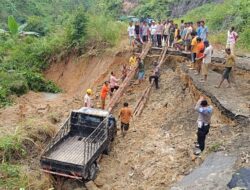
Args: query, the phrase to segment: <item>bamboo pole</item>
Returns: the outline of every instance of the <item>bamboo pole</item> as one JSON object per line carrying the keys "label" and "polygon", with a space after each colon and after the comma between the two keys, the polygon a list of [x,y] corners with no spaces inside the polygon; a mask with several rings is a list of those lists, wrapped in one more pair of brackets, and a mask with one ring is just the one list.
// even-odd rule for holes
{"label": "bamboo pole", "polygon": [[[108,106],[108,111],[111,112],[112,112],[115,107],[118,103],[123,94],[130,82],[134,77],[138,68],[138,65],[137,67],[130,71],[127,76],[126,78],[120,86],[118,90],[115,93],[110,102]],[[139,57],[143,60],[147,55],[151,47],[151,43],[147,43],[145,47]]]}
{"label": "bamboo pole", "polygon": [[[146,104],[150,94],[152,88],[154,83],[154,79],[153,79],[150,84],[143,93],[139,100],[138,101],[136,105],[134,110],[134,114],[132,115],[136,116],[140,116]],[[167,52],[167,47],[165,47],[162,52],[159,60],[159,63],[158,67],[160,68],[164,62],[165,60],[165,56]]]}

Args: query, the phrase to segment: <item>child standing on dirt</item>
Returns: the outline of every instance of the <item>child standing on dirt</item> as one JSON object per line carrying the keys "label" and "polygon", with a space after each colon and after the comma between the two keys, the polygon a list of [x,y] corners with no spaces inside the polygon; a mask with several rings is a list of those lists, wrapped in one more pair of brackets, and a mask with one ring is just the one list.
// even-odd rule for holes
{"label": "child standing on dirt", "polygon": [[224,71],[223,72],[222,78],[218,86],[216,86],[216,88],[220,88],[222,84],[225,79],[227,80],[228,84],[227,88],[230,88],[231,87],[231,83],[229,79],[230,73],[235,64],[235,56],[231,54],[231,50],[229,49],[230,48],[226,49],[226,52],[228,56],[227,57]]}
{"label": "child standing on dirt", "polygon": [[86,93],[84,97],[84,107],[88,107],[89,108],[93,107],[91,98],[92,92],[92,90],[91,89],[87,89]]}
{"label": "child standing on dirt", "polygon": [[103,86],[101,90],[101,106],[104,111],[105,107],[105,103],[107,96],[107,95],[109,91],[109,82],[107,81],[105,81]]}
{"label": "child standing on dirt", "polygon": [[125,102],[122,109],[120,110],[119,115],[120,116],[118,116],[121,121],[121,132],[123,137],[124,137],[129,128],[130,121],[133,115],[132,109],[128,107],[130,105],[126,102]]}
{"label": "child standing on dirt", "polygon": [[208,105],[208,104],[207,100],[203,99],[205,98],[201,96],[197,103],[195,107],[195,109],[199,114],[197,122],[198,123],[197,140],[196,148],[198,148],[194,153],[195,155],[199,155],[205,148],[205,142],[206,136],[209,132],[211,121],[212,114],[213,110],[213,107]]}

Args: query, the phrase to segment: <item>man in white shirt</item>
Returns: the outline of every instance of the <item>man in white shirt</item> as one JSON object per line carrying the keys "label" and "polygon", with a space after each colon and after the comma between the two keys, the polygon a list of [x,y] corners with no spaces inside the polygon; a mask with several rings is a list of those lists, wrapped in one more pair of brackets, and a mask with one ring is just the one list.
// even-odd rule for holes
{"label": "man in white shirt", "polygon": [[151,39],[153,47],[155,47],[157,42],[156,35],[157,25],[156,27],[155,21],[152,21],[152,26],[151,24],[150,31]]}
{"label": "man in white shirt", "polygon": [[127,30],[128,32],[130,43],[129,41],[130,45],[131,46],[133,41],[135,38],[135,27],[132,22],[130,22]]}
{"label": "man in white shirt", "polygon": [[87,89],[86,95],[84,97],[84,107],[88,107],[89,108],[93,107],[91,98],[92,90],[91,89]]}
{"label": "man in white shirt", "polygon": [[212,56],[213,52],[213,48],[209,43],[209,41],[204,41],[205,48],[204,53],[204,55],[198,59],[203,59],[202,64],[202,75],[204,75],[204,79],[203,79],[199,82],[206,82],[207,80],[208,72],[209,64],[211,64]]}
{"label": "man in white shirt", "polygon": [[232,56],[233,55],[235,55],[235,45],[237,41],[238,37],[238,35],[235,31],[235,29],[236,28],[232,27],[231,28],[228,32],[227,44],[226,48],[230,48]]}

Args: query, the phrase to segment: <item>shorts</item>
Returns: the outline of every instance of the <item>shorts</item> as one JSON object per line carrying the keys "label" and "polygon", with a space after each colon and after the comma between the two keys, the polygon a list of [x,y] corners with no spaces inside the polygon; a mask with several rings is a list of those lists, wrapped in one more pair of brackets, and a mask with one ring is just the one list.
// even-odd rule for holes
{"label": "shorts", "polygon": [[123,130],[124,128],[124,131],[128,131],[129,129],[129,123],[127,124],[121,122],[121,129]]}
{"label": "shorts", "polygon": [[226,67],[224,71],[223,72],[223,79],[227,79],[228,81],[230,73],[232,69],[232,67]]}
{"label": "shorts", "polygon": [[191,41],[192,40],[189,39],[185,40],[184,45],[186,46],[190,46],[191,45]]}
{"label": "shorts", "polygon": [[112,86],[110,90],[113,94],[114,90],[118,90],[119,88],[119,86],[114,86],[113,88]]}
{"label": "shorts", "polygon": [[139,71],[138,74],[138,80],[143,80],[144,78],[145,72],[143,71]]}
{"label": "shorts", "polygon": [[[201,68],[202,64],[202,59],[197,59],[199,60],[196,60],[195,64],[197,69],[202,69]],[[199,70],[199,71],[200,71],[201,70]]]}
{"label": "shorts", "polygon": [[208,75],[208,72],[209,64],[207,64],[203,63],[202,66],[202,75]]}
{"label": "shorts", "polygon": [[191,59],[192,63],[195,63],[196,55],[196,53],[192,52],[191,55]]}
{"label": "shorts", "polygon": [[135,38],[134,36],[130,36],[129,38],[130,44],[131,46]]}

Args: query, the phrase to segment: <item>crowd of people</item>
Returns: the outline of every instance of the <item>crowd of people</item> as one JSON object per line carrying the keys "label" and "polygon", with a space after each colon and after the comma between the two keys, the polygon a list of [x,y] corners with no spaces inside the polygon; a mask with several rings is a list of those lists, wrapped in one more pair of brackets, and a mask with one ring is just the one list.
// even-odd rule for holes
{"label": "crowd of people", "polygon": [[[191,52],[191,60],[190,69],[196,70],[196,75],[202,74],[203,78],[199,82],[206,82],[208,75],[208,68],[211,61],[212,56],[213,52],[213,48],[208,39],[209,34],[209,30],[204,20],[199,21],[195,23],[193,22],[185,22],[182,19],[180,25],[176,24],[173,20],[168,20],[164,21],[160,21],[156,23],[155,21],[151,21],[151,23],[143,22],[137,22],[134,24],[130,21],[128,28],[129,42],[132,47],[139,46],[146,43],[151,42],[153,47],[159,47],[166,46],[170,48],[174,48],[175,50],[187,52]],[[235,31],[235,27],[231,27],[228,33],[226,49],[227,59],[227,64],[225,64],[225,69],[222,76],[222,82],[226,79],[228,83],[228,87],[231,87],[231,80],[228,78],[234,78],[232,73],[235,62],[235,45],[238,39],[238,35]],[[220,88],[221,83],[215,87]]]}
{"label": "crowd of people", "polygon": [[[185,22],[182,19],[180,25],[176,24],[173,20],[167,20],[163,22],[159,21],[159,22],[152,21],[151,23],[143,22],[129,23],[128,29],[129,43],[132,47],[140,46],[151,41],[153,47],[157,47],[161,48],[165,46],[172,48],[178,51],[189,52],[191,56],[189,67],[190,70],[195,70],[195,75],[203,75],[199,82],[206,82],[208,77],[209,64],[212,62],[213,48],[208,39],[209,30],[204,21],[199,21],[194,24],[193,22]],[[106,100],[108,96],[112,97],[115,92],[119,89],[119,83],[125,80],[129,71],[137,69],[137,75],[138,84],[143,83],[145,76],[145,66],[143,60],[133,52],[129,60],[129,64],[122,64],[121,71],[122,75],[120,79],[117,78],[115,72],[111,72],[109,80],[104,82],[100,93],[101,103],[101,108],[105,110]],[[209,105],[207,100],[202,96],[197,103],[195,109],[199,114],[198,121],[197,142],[196,144],[197,150],[195,154],[199,154],[205,149],[205,140],[209,130],[213,108]],[[226,51],[227,56],[225,64],[225,68],[220,82],[216,88],[220,88],[225,79],[228,83],[228,87],[231,87],[230,75],[235,65],[235,47],[238,37],[233,26],[228,32]],[[129,128],[129,123],[133,115],[132,110],[126,101],[123,108],[119,111],[119,117],[121,120],[121,134],[124,136]],[[159,89],[159,83],[160,71],[157,60],[152,63],[153,66],[152,73],[149,77],[149,82],[154,82],[156,89]],[[92,107],[91,96],[92,90],[88,89],[84,99],[84,107]]]}

